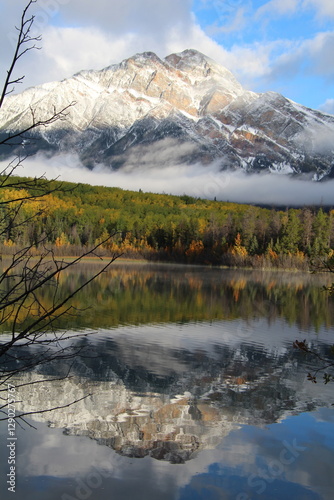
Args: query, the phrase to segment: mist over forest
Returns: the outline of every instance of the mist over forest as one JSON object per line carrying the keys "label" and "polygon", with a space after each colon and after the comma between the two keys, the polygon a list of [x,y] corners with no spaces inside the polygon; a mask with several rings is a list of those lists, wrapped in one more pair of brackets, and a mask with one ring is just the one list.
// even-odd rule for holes
{"label": "mist over forest", "polygon": [[[92,170],[84,167],[76,155],[59,155],[51,158],[47,158],[40,154],[32,158],[26,159],[23,165],[16,170],[16,175],[36,177],[44,175],[49,179],[57,178],[69,182],[77,182],[110,187],[118,187],[128,190],[140,190],[147,192],[180,195],[186,194],[193,197],[259,205],[280,206],[333,206],[334,180],[318,181],[313,181],[305,175],[299,177],[286,174],[270,173],[248,174],[241,171],[221,170],[217,162],[204,166],[198,163],[191,165],[180,164],[161,166],[152,151],[152,162],[136,167],[133,160],[117,171],[103,165],[99,165]],[[1,162],[1,168],[7,167],[7,162]]]}

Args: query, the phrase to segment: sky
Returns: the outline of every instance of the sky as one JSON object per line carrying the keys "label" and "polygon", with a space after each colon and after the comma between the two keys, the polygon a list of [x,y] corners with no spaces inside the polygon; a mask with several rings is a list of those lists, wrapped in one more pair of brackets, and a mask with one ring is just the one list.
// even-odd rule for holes
{"label": "sky", "polygon": [[[271,90],[279,92],[289,98],[306,106],[334,114],[334,0],[106,0],[38,0],[31,10],[35,15],[34,35],[42,34],[41,50],[28,52],[20,61],[17,71],[17,76],[26,75],[24,83],[15,90],[20,91],[25,87],[68,77],[83,69],[100,69],[143,51],[153,51],[160,57],[189,48],[194,48],[211,57],[231,70],[246,88],[259,92]],[[2,77],[9,64],[16,35],[15,29],[27,0],[0,0],[0,73]]]}

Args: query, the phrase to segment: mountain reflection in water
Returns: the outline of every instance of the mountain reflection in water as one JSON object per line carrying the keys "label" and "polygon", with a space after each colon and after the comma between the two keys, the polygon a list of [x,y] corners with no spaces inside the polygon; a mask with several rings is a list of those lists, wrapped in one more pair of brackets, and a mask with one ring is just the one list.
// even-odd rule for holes
{"label": "mountain reflection in water", "polygon": [[[292,348],[293,340],[305,338],[324,355],[333,341],[334,302],[320,289],[331,277],[281,273],[245,272],[175,266],[127,265],[119,264],[100,278],[78,298],[82,312],[77,320],[69,319],[75,332],[96,328],[98,333],[73,340],[74,347],[81,349],[81,357],[55,362],[17,376],[16,385],[43,379],[43,384],[25,385],[20,388],[20,410],[27,411],[63,405],[89,394],[86,398],[72,406],[33,417],[39,426],[44,422],[48,424],[50,433],[61,428],[64,435],[86,437],[121,457],[148,458],[173,464],[186,464],[190,460],[201,461],[203,456],[210,471],[210,453],[214,463],[222,443],[231,441],[233,435],[237,444],[249,428],[260,441],[266,439],[260,430],[293,416],[330,406],[334,399],[331,385],[313,384],[306,380],[307,373],[320,365],[317,360],[306,356]],[[236,498],[241,491],[221,484],[217,498]],[[79,274],[65,276],[62,287],[75,286],[87,271],[82,267]],[[194,496],[192,479],[183,492],[185,498],[212,498],[204,496]],[[296,483],[309,487],[312,482],[298,476]],[[250,457],[243,456],[248,470],[251,475]],[[63,380],[54,380],[68,373],[69,367],[71,376]],[[299,498],[291,496],[273,496],[263,498]],[[303,498],[323,498],[318,496],[308,496],[303,489]],[[94,303],[92,310],[85,310],[86,305]],[[327,458],[333,459],[334,452],[332,448]],[[282,434],[282,440],[275,445],[279,447],[286,438]],[[230,493],[221,496],[225,486]],[[246,481],[245,488],[255,492]],[[193,492],[190,496],[185,495],[189,488]],[[259,498],[255,495],[242,498]]]}

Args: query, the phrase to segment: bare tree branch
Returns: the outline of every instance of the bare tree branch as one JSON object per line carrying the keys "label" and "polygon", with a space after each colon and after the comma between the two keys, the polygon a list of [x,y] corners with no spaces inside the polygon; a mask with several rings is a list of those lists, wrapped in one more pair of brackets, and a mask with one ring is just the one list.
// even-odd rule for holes
{"label": "bare tree branch", "polygon": [[305,338],[302,342],[297,340],[293,344],[294,348],[298,349],[305,354],[309,354],[314,358],[316,358],[322,363],[320,367],[308,373],[307,378],[314,383],[317,383],[317,376],[320,372],[324,372],[323,375],[324,383],[326,384],[329,382],[334,380],[333,374],[328,373],[324,371],[334,367],[334,362],[327,359],[314,350],[309,347]]}
{"label": "bare tree branch", "polygon": [[[0,335],[0,393],[4,394],[7,389],[7,384],[18,380],[18,387],[27,385],[19,381],[20,375],[34,370],[38,367],[62,360],[73,360],[82,353],[82,348],[75,346],[73,339],[87,337],[86,333],[70,334],[57,331],[55,322],[61,318],[77,312],[71,304],[72,298],[96,278],[106,271],[119,255],[113,255],[104,263],[101,268],[74,290],[63,293],[60,289],[60,276],[88,256],[96,256],[99,249],[111,239],[113,235],[91,248],[84,251],[70,262],[57,258],[52,248],[48,248],[49,234],[39,233],[38,238],[26,238],[19,249],[15,250],[9,262],[0,267],[0,324],[8,333]],[[14,231],[18,235],[23,228],[28,228],[44,214],[42,200],[46,200],[47,195],[69,189],[56,179],[48,180],[44,177],[22,179],[16,176],[16,170],[26,158],[18,156],[7,165],[0,174],[0,236],[9,240]],[[17,31],[17,41],[0,96],[0,112],[3,107],[6,96],[14,91],[15,85],[23,81],[24,76],[14,77],[17,62],[31,50],[39,48],[40,36],[33,36],[32,31],[34,16],[29,14],[29,10],[37,0],[29,0],[23,12]],[[15,146],[21,145],[25,139],[34,140],[33,131],[38,128],[47,127],[58,121],[66,120],[70,109],[76,103],[72,102],[60,110],[53,107],[47,117],[42,116],[38,109],[30,108],[30,119],[21,130],[8,131],[0,141],[0,145]],[[86,396],[62,406],[22,413],[16,417],[24,421],[23,417],[65,408],[88,397]],[[43,295],[48,290],[51,301],[43,303]],[[0,398],[3,402],[0,412],[4,414],[5,398]],[[27,383],[43,383],[43,379]],[[26,213],[25,206],[30,207],[30,211]],[[38,203],[35,208],[32,202]]]}
{"label": "bare tree branch", "polygon": [[[23,82],[24,76],[12,79],[12,75],[18,61],[24,54],[33,49],[38,48],[35,42],[41,42],[41,36],[31,36],[31,30],[34,20],[34,15],[27,19],[27,14],[30,8],[38,0],[30,0],[28,4],[23,11],[20,25],[17,29],[18,33],[17,43],[15,49],[12,60],[9,67],[2,91],[0,95],[0,109],[2,107],[5,97],[15,89],[8,89],[11,85]],[[26,44],[31,44],[27,46]]]}
{"label": "bare tree branch", "polygon": [[[91,396],[92,396],[92,394],[88,394],[80,398],[65,405],[53,407],[48,409],[34,411],[22,413],[14,417],[16,419],[20,419],[23,417],[39,414],[45,413],[57,410],[66,408],[75,404]],[[7,417],[2,417],[4,418],[0,418],[0,421],[6,420],[9,418]]]}
{"label": "bare tree branch", "polygon": [[[46,127],[55,122],[61,120],[65,120],[68,115],[68,110],[77,103],[74,101],[68,105],[63,108],[58,112],[55,107],[53,110],[52,115],[45,119],[37,119],[35,111],[32,107],[30,109],[32,117],[32,121],[30,125],[22,130],[17,132],[9,133],[4,139],[0,140],[0,145],[17,146],[22,144],[22,140],[25,139],[27,133],[37,128],[42,127]],[[22,139],[18,142],[13,142],[13,140],[18,139]]]}

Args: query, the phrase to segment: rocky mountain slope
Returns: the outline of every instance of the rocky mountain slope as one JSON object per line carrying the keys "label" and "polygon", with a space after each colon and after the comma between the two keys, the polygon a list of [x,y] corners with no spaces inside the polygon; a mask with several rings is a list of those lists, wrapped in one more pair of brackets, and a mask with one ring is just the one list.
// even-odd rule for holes
{"label": "rocky mountain slope", "polygon": [[330,387],[320,389],[314,384],[304,383],[308,360],[289,350],[273,348],[269,336],[265,348],[259,349],[246,342],[237,343],[233,346],[212,344],[212,338],[206,338],[202,343],[209,347],[207,352],[199,348],[178,350],[174,345],[151,344],[148,352],[142,337],[148,329],[146,325],[129,338],[126,329],[110,331],[105,338],[100,337],[97,343],[91,341],[83,357],[71,358],[71,378],[60,378],[70,370],[65,360],[46,364],[37,372],[23,372],[14,378],[16,387],[20,387],[20,400],[17,404],[17,411],[30,412],[46,407],[51,408],[82,398],[76,405],[33,416],[38,420],[47,422],[50,427],[62,428],[67,435],[87,436],[125,456],[140,458],[149,455],[155,459],[183,463],[205,449],[213,449],[234,429],[243,425],[265,426],[282,420],[288,416],[330,405]]}
{"label": "rocky mountain slope", "polygon": [[61,152],[77,152],[83,164],[91,168],[101,163],[112,169],[162,167],[170,165],[217,162],[220,168],[242,169],[246,171],[278,171],[297,174],[308,173],[316,180],[334,176],[334,117],[302,106],[274,92],[259,94],[245,90],[229,71],[204,55],[194,50],[187,50],[178,54],[172,54],[162,60],[151,52],[140,54],[99,71],[83,71],[66,80],[45,84],[8,97],[0,113],[0,136],[27,127],[31,122],[33,109],[36,119],[46,119],[54,108],[58,110],[75,101],[65,121],[58,121],[26,138],[23,146],[3,147],[0,151],[2,157],[18,153],[33,153],[41,151],[51,155]]}

